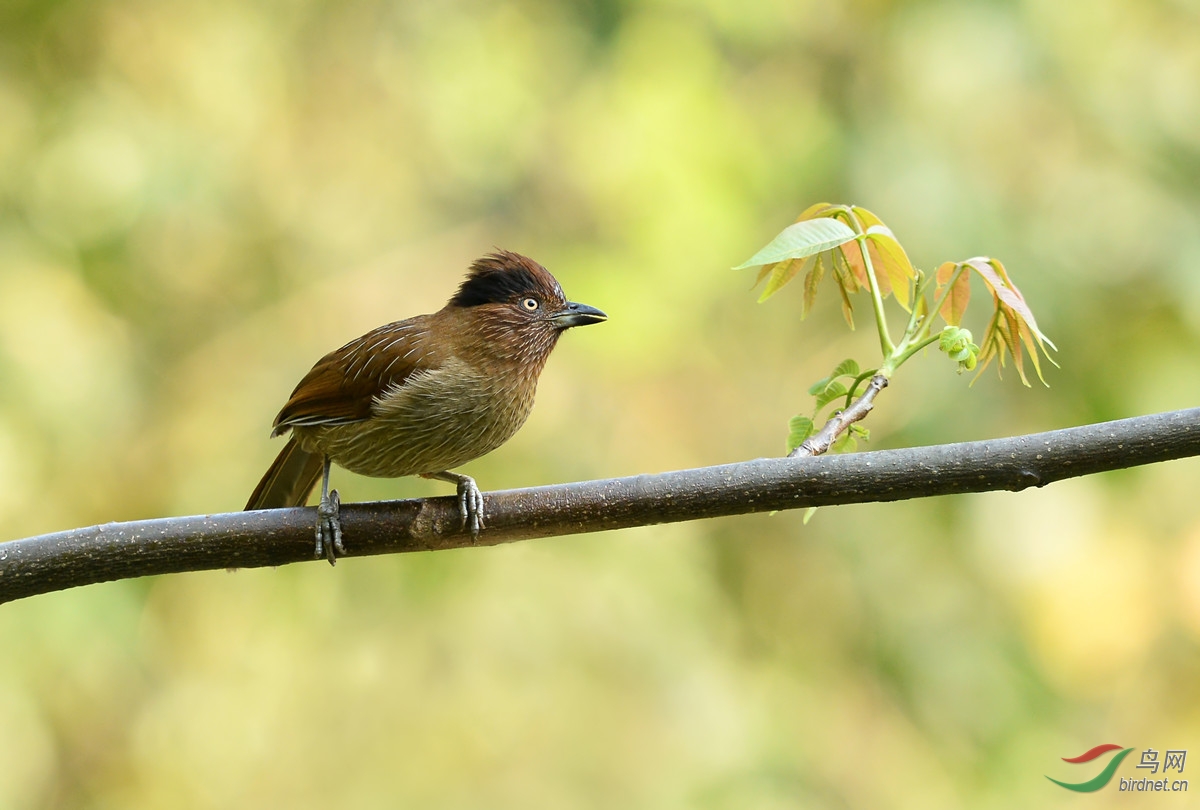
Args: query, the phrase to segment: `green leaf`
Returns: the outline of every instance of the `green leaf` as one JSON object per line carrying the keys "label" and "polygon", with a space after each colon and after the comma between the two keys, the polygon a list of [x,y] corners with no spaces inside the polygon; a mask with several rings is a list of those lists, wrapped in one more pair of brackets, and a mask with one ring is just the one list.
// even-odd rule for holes
{"label": "green leaf", "polygon": [[813,420],[804,416],[795,416],[789,422],[788,451],[789,453],[800,445],[814,433],[815,427]]}
{"label": "green leaf", "polygon": [[807,525],[813,516],[816,514],[818,507],[813,506],[806,509],[802,521],[803,525]]}
{"label": "green leaf", "polygon": [[819,410],[837,399],[846,395],[847,389],[845,385],[840,382],[835,380],[828,383],[821,392],[816,395],[816,410]]}
{"label": "green leaf", "polygon": [[832,445],[831,450],[836,453],[851,453],[856,451],[857,447],[857,442],[853,434],[848,431],[840,436]]}
{"label": "green leaf", "polygon": [[853,434],[865,441],[869,440],[870,434],[869,429],[858,424],[853,424],[849,426],[849,431]]}
{"label": "green leaf", "polygon": [[981,348],[972,342],[972,335],[969,330],[955,326],[945,326],[940,335],[938,348],[958,364],[958,373],[973,370],[978,362]]}
{"label": "green leaf", "polygon": [[940,350],[948,354],[953,354],[960,351],[965,346],[971,344],[972,338],[972,333],[967,329],[955,326],[945,326],[939,336],[939,346]]}
{"label": "green leaf", "polygon": [[838,220],[823,217],[798,222],[786,228],[770,243],[751,258],[733,269],[740,269],[782,261],[788,259],[804,258],[839,246],[855,239],[855,233],[849,226]]}
{"label": "green leaf", "polygon": [[856,361],[852,358],[848,358],[840,363],[834,370],[829,379],[835,379],[844,376],[854,378],[860,374],[860,368]]}

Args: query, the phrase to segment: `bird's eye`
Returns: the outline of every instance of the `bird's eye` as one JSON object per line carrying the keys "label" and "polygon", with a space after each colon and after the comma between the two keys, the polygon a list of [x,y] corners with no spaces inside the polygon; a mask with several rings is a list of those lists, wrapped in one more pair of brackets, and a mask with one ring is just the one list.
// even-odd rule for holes
{"label": "bird's eye", "polygon": [[528,297],[521,300],[521,305],[526,311],[531,312],[536,311],[539,306],[539,302],[534,298]]}

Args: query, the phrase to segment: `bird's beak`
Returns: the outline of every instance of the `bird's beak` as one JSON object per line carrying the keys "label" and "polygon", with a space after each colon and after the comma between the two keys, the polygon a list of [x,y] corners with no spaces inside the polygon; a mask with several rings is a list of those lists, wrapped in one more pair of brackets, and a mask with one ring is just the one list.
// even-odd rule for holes
{"label": "bird's beak", "polygon": [[574,327],[602,322],[608,319],[606,314],[598,309],[584,304],[576,303],[568,303],[564,309],[550,316],[549,320],[559,329],[563,330]]}

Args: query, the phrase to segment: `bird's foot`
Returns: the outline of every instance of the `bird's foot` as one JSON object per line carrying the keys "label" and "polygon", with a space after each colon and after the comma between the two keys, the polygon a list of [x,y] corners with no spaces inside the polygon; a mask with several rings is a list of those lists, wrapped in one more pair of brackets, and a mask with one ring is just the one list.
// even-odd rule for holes
{"label": "bird's foot", "polygon": [[473,478],[469,476],[447,471],[429,473],[420,473],[421,477],[449,482],[456,485],[461,522],[460,526],[461,530],[469,532],[473,542],[477,540],[480,532],[484,527],[484,503],[482,494]]}
{"label": "bird's foot", "polygon": [[470,533],[473,543],[477,538],[484,525],[483,517],[484,505],[482,494],[473,478],[461,474],[457,481],[457,490],[460,514],[462,518],[462,528]]}
{"label": "bird's foot", "polygon": [[340,504],[339,492],[335,489],[322,498],[317,510],[318,518],[316,526],[315,556],[318,560],[323,557],[327,559],[331,565],[335,565],[337,557],[346,553],[342,538],[342,529],[339,512]]}

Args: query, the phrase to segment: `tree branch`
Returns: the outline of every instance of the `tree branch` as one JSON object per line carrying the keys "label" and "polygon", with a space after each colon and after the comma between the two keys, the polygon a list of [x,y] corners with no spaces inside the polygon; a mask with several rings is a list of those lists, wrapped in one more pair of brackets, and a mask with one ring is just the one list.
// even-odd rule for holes
{"label": "tree branch", "polygon": [[[1200,408],[1010,438],[957,444],[794,459],[768,459],[657,474],[485,493],[487,527],[479,538],[478,545],[757,512],[996,490],[1019,490],[1077,476],[1200,455]],[[104,525],[0,543],[0,602],[87,584],[146,575],[225,568],[271,566],[312,560],[315,508],[300,508],[161,519]],[[470,537],[461,531],[455,498],[439,498],[341,505],[348,556],[470,547]]]}
{"label": "tree branch", "polygon": [[830,417],[819,432],[810,437],[788,454],[787,458],[809,457],[821,455],[828,451],[840,434],[844,432],[852,424],[865,418],[873,408],[873,402],[877,394],[888,385],[888,378],[881,374],[875,374],[870,380],[866,389],[851,405]]}

